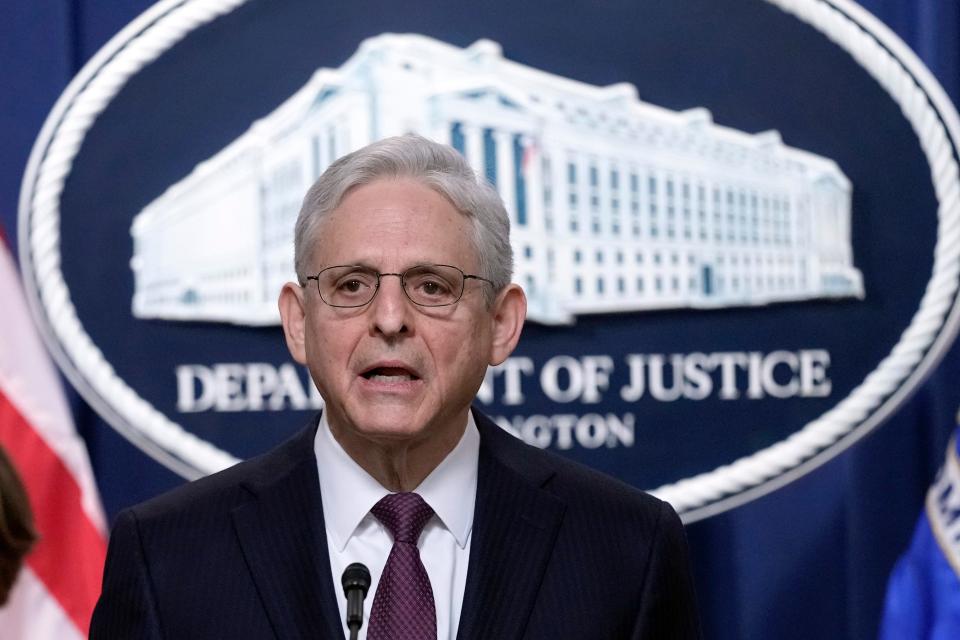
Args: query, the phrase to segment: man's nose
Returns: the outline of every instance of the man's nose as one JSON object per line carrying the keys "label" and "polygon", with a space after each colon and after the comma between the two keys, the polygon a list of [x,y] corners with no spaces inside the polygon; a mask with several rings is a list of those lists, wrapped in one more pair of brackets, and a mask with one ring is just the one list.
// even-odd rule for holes
{"label": "man's nose", "polygon": [[388,274],[380,275],[379,288],[371,304],[370,312],[371,320],[371,329],[375,332],[387,336],[400,335],[409,331],[411,318],[411,302],[403,290],[400,274]]}

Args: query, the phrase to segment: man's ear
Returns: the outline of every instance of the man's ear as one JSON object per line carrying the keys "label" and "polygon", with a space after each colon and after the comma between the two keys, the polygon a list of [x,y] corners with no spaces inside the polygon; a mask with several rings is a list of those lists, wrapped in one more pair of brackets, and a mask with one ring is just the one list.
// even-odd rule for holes
{"label": "man's ear", "polygon": [[305,335],[306,308],[304,298],[304,289],[296,283],[288,282],[282,288],[279,298],[278,303],[283,329],[288,350],[295,361],[301,364],[306,364]]}
{"label": "man's ear", "polygon": [[490,365],[497,365],[503,362],[514,350],[519,340],[526,315],[527,302],[524,292],[518,285],[511,283],[497,297],[492,308],[492,323],[493,327]]}

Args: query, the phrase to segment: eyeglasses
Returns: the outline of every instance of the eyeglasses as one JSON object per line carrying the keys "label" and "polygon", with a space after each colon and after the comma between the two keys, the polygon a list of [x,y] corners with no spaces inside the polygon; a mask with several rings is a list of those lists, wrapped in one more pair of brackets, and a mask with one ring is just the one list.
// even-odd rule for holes
{"label": "eyeglasses", "polygon": [[467,278],[479,280],[492,285],[491,281],[477,275],[466,274],[458,268],[450,265],[437,265],[432,264],[414,266],[400,273],[381,273],[372,268],[356,265],[344,265],[327,267],[314,276],[308,276],[306,280],[316,280],[319,294],[323,302],[332,307],[347,308],[361,307],[371,302],[378,292],[381,278],[387,276],[399,277],[403,291],[410,301],[417,305],[425,307],[439,307],[451,305],[459,301],[462,296]]}

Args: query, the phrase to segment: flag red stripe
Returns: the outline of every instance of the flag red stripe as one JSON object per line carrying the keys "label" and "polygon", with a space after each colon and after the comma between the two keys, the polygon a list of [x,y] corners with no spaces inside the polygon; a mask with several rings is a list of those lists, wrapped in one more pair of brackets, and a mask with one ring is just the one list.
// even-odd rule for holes
{"label": "flag red stripe", "polygon": [[82,509],[80,487],[62,461],[0,390],[0,441],[15,464],[28,493],[40,539],[26,561],[84,635],[88,633],[91,614],[100,592],[106,544],[101,534]]}

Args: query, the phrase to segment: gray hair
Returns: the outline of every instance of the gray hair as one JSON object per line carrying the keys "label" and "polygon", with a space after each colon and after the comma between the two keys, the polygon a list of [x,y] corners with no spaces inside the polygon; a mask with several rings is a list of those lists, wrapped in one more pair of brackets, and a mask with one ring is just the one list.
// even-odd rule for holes
{"label": "gray hair", "polygon": [[295,227],[295,269],[302,282],[305,276],[312,242],[316,237],[322,222],[342,201],[351,189],[382,179],[409,178],[443,195],[460,212],[471,220],[473,232],[471,240],[478,257],[480,275],[493,283],[493,292],[488,293],[488,302],[511,281],[513,258],[509,235],[509,218],[499,194],[488,182],[479,178],[460,153],[448,146],[436,143],[414,133],[381,140],[340,158],[328,167],[305,195]]}

